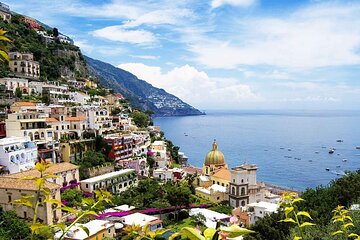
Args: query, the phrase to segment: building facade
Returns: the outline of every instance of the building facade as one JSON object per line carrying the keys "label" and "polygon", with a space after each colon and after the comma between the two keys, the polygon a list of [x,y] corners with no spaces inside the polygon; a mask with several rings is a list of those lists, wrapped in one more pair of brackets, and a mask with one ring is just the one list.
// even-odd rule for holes
{"label": "building facade", "polygon": [[10,58],[9,65],[10,69],[15,75],[20,76],[28,77],[32,78],[36,78],[36,79],[40,77],[40,67],[39,62],[35,61],[34,62],[33,54],[31,53],[10,52],[9,52],[9,60]]}
{"label": "building facade", "polygon": [[104,189],[109,191],[114,194],[120,193],[125,190],[129,187],[137,183],[138,179],[134,169],[126,169],[117,171],[94,177],[87,179],[81,181],[81,189],[86,192],[92,192],[97,189]]}
{"label": "building facade", "polygon": [[11,174],[20,172],[28,170],[34,167],[37,160],[38,152],[37,147],[35,143],[31,142],[29,137],[10,137],[6,138],[0,139],[0,165],[5,166],[5,171]]}

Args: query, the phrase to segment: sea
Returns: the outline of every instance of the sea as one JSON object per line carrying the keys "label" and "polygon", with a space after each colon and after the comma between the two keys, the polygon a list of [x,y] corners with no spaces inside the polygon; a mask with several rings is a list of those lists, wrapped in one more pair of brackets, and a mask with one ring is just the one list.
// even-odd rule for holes
{"label": "sea", "polygon": [[[196,116],[172,117],[159,117],[154,119],[154,124],[159,125],[167,138],[180,148],[189,159],[189,164],[198,167],[202,167],[206,155],[212,148],[212,144],[215,138],[219,149],[224,155],[229,168],[237,166],[245,162],[258,165],[257,180],[301,191],[321,185],[327,185],[331,180],[341,177],[348,171],[353,171],[360,168],[360,150],[355,148],[360,145],[360,111],[339,111],[331,110],[327,111],[281,110],[253,110],[223,111],[207,110],[206,115]],[[331,148],[335,149],[333,154],[328,153]]]}

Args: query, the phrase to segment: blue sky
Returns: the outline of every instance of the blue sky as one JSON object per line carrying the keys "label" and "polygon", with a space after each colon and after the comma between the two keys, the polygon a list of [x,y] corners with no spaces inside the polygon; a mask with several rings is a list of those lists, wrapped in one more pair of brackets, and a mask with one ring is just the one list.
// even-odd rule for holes
{"label": "blue sky", "polygon": [[73,0],[52,1],[46,0],[25,0],[23,1],[4,1],[15,11],[35,18],[53,27],[57,27],[61,32],[70,36],[86,55],[113,64],[129,71],[156,86],[164,89],[200,109],[359,109],[360,99],[360,1],[332,1],[310,0],[306,1],[268,0],[141,0],[134,1],[116,0],[97,1]]}

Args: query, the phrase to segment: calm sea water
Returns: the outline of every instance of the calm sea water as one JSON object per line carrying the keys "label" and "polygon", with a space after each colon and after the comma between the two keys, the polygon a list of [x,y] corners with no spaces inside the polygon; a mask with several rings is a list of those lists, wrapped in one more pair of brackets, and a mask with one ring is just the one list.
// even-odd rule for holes
{"label": "calm sea water", "polygon": [[[345,170],[356,170],[360,168],[360,150],[354,148],[360,144],[360,112],[340,111],[236,111],[228,112],[218,111],[207,111],[207,115],[201,116],[174,117],[158,118],[154,119],[154,123],[161,126],[167,138],[173,141],[189,158],[189,163],[195,166],[202,167],[206,153],[211,150],[213,139],[217,140],[218,146],[224,155],[230,168],[245,162],[257,164],[259,168],[257,174],[258,180],[302,190],[308,187],[315,187],[321,184],[326,185],[333,179],[340,177]],[[332,155],[328,153],[330,147],[337,149]],[[338,138],[344,142],[337,142]]]}

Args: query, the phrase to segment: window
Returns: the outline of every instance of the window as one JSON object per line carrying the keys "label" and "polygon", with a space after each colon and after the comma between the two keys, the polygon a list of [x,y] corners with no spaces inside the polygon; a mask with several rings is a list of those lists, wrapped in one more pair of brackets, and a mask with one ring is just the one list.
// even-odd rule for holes
{"label": "window", "polygon": [[241,188],[241,195],[245,195],[245,188],[243,188],[245,187]]}
{"label": "window", "polygon": [[47,132],[48,137],[52,137],[52,132]]}
{"label": "window", "polygon": [[62,130],[64,130],[64,126],[62,124]]}
{"label": "window", "polygon": [[241,182],[242,183],[245,181],[242,179]]}
{"label": "window", "polygon": [[27,217],[27,213],[28,212],[24,211],[24,216],[25,220]]}
{"label": "window", "polygon": [[241,201],[241,206],[245,206],[245,201]]}
{"label": "window", "polygon": [[235,191],[235,187],[232,187],[232,190],[231,192],[234,196],[236,194]]}
{"label": "window", "polygon": [[235,179],[233,179],[233,183],[235,183]]}
{"label": "window", "polygon": [[9,204],[12,200],[11,195],[9,195],[8,198],[8,202]]}
{"label": "window", "polygon": [[70,129],[70,125],[67,125],[67,129]]}
{"label": "window", "polygon": [[87,183],[86,186],[87,189],[89,187]]}
{"label": "window", "polygon": [[59,130],[59,128],[60,127],[56,126],[56,130]]}

